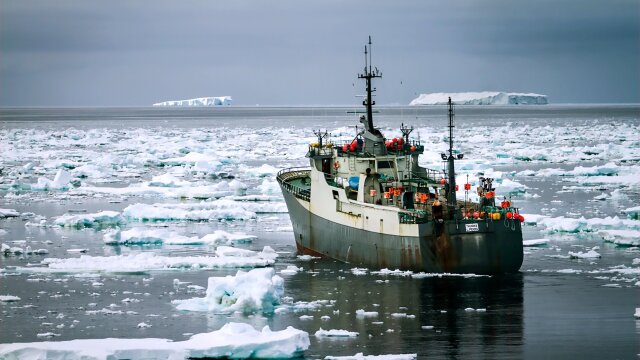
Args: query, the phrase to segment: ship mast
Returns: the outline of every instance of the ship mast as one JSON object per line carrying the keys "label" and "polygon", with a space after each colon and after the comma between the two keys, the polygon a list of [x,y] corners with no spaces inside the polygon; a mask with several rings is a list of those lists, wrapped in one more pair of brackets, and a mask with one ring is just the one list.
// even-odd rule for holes
{"label": "ship mast", "polygon": [[366,107],[366,118],[361,120],[365,126],[365,131],[364,135],[365,141],[365,149],[366,151],[375,155],[386,155],[386,148],[384,144],[384,138],[379,130],[375,129],[373,123],[373,111],[372,107],[375,103],[372,98],[376,89],[372,87],[372,79],[382,77],[382,73],[377,68],[372,66],[371,53],[372,55],[372,46],[371,35],[369,38],[368,47],[366,44],[364,53],[365,57],[365,63],[364,72],[358,75],[358,79],[365,79],[366,83],[366,97],[362,104]]}
{"label": "ship mast", "polygon": [[454,114],[453,109],[453,105],[450,96],[448,100],[449,130],[449,152],[447,160],[448,160],[448,175],[449,191],[447,195],[447,202],[450,207],[456,207],[456,192],[454,160],[453,149],[453,129],[454,127],[453,122]]}

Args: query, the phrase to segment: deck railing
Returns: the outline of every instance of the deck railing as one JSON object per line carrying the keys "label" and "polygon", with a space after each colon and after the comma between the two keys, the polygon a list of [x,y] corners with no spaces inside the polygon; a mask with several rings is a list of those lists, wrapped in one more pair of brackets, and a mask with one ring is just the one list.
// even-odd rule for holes
{"label": "deck railing", "polygon": [[305,178],[309,177],[310,173],[310,168],[288,168],[279,171],[276,178],[279,183],[282,187],[284,189],[291,193],[298,198],[306,201],[310,201],[310,188],[304,188],[291,184],[290,180]]}

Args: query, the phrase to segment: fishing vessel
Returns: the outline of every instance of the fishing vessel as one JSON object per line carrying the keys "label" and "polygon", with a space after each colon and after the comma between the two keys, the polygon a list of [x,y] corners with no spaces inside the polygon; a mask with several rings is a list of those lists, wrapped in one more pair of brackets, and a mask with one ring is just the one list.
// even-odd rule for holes
{"label": "fishing vessel", "polygon": [[449,136],[448,153],[442,153],[443,170],[428,169],[419,165],[419,156],[425,152],[421,141],[410,138],[413,127],[400,126],[402,137],[387,139],[373,123],[374,106],[372,81],[382,76],[381,72],[371,65],[371,38],[365,47],[365,68],[357,77],[365,81],[366,91],[363,103],[366,110],[359,120],[365,127],[349,143],[334,144],[327,132],[316,132],[317,142],[310,144],[306,156],[309,160],[309,167],[284,169],[278,172],[277,179],[285,199],[292,224],[298,253],[331,258],[358,266],[409,270],[425,272],[490,274],[516,272],[520,269],[523,259],[523,245],[521,224],[524,220],[518,209],[505,199],[497,205],[492,178],[480,178],[472,191],[470,183],[464,183],[464,192],[477,191],[479,202],[462,201],[455,197],[459,187],[456,183],[455,162],[463,159],[463,154],[454,151],[454,105],[449,98],[447,110]]}

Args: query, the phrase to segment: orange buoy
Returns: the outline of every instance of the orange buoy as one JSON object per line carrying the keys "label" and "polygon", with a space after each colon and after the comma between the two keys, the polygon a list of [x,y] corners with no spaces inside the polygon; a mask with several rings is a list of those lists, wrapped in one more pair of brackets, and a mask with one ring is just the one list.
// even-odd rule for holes
{"label": "orange buoy", "polygon": [[500,216],[501,217],[499,212],[496,212],[492,214],[492,219],[495,220],[500,220]]}
{"label": "orange buoy", "polygon": [[390,198],[390,194],[389,192],[385,192],[384,191],[383,196],[385,199],[389,199]]}
{"label": "orange buoy", "polygon": [[486,197],[487,199],[491,199],[494,198],[495,194],[493,191],[490,191],[486,193]]}
{"label": "orange buoy", "polygon": [[413,152],[417,150],[415,149],[417,149],[415,145],[412,145],[410,148],[410,150]]}
{"label": "orange buoy", "polygon": [[507,212],[506,214],[506,218],[508,219],[512,219],[513,214],[511,212]]}
{"label": "orange buoy", "polygon": [[401,194],[401,190],[400,188],[396,188],[395,190],[394,188],[394,196],[399,197]]}
{"label": "orange buoy", "polygon": [[525,220],[524,217],[522,215],[518,214],[518,219],[522,224]]}
{"label": "orange buoy", "polygon": [[445,179],[444,178],[440,180],[440,184],[443,185],[446,183]]}

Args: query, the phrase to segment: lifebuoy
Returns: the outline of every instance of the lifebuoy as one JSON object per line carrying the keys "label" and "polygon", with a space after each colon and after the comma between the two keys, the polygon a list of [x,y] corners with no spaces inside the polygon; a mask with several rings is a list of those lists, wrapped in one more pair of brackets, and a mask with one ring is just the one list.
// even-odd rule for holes
{"label": "lifebuoy", "polygon": [[334,164],[334,169],[337,170],[340,168],[340,163],[339,161],[335,161]]}

